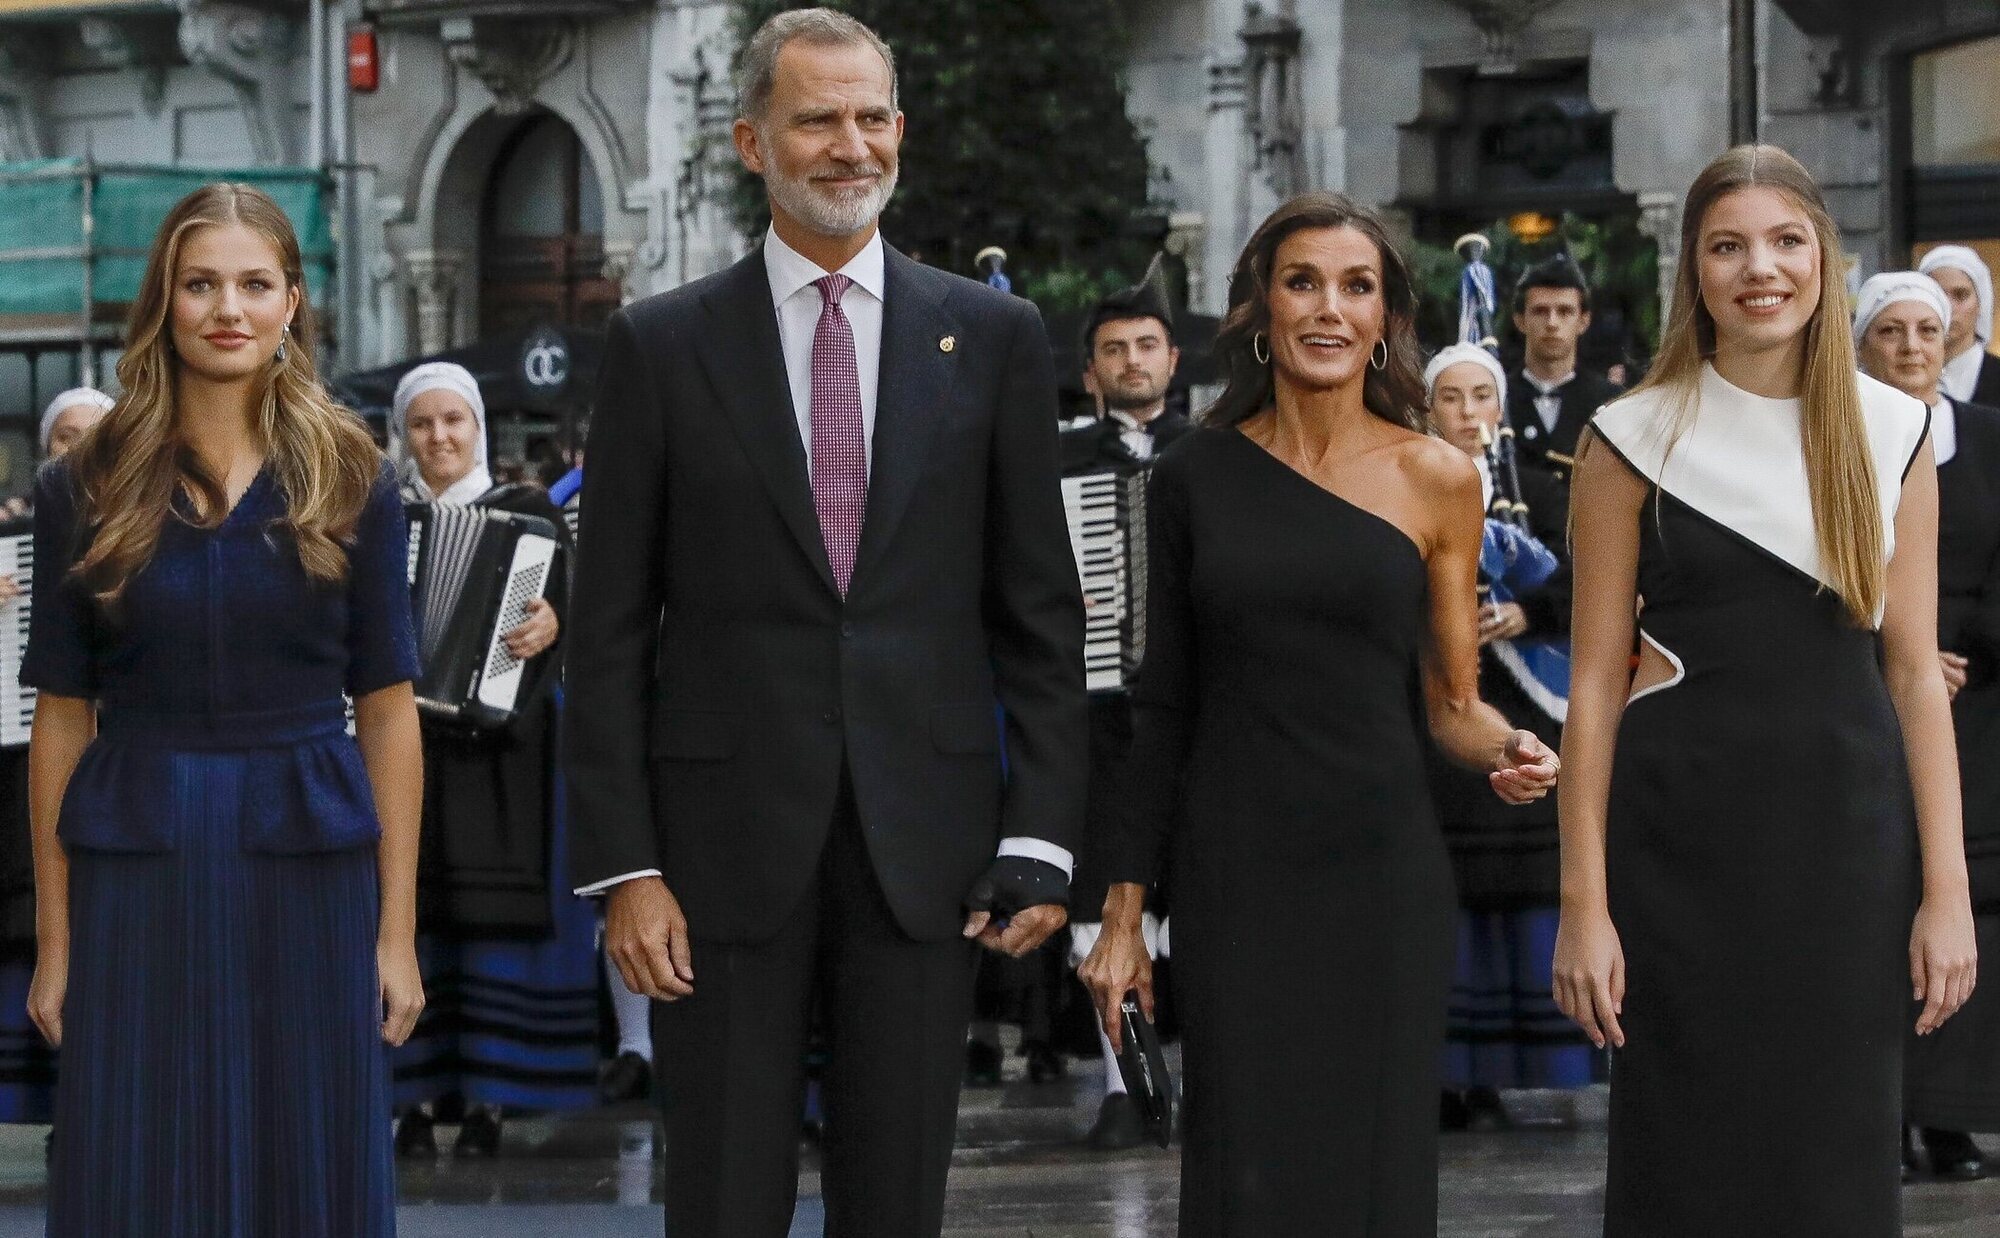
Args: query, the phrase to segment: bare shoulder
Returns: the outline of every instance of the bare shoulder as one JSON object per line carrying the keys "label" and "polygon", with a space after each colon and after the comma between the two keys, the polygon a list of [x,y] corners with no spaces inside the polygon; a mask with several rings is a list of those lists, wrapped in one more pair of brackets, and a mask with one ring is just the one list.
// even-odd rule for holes
{"label": "bare shoulder", "polygon": [[1399,430],[1402,439],[1395,444],[1396,457],[1401,471],[1427,493],[1454,496],[1462,493],[1479,494],[1480,484],[1477,469],[1467,454],[1440,438],[1407,430]]}

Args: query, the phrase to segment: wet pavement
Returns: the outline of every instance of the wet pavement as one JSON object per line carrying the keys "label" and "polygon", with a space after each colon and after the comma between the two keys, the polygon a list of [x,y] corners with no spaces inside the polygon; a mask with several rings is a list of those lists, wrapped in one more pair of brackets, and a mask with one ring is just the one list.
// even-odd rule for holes
{"label": "wet pavement", "polygon": [[[1152,1238],[1176,1234],[1177,1171],[1175,1154],[1151,1147],[1120,1153],[1093,1153],[1080,1143],[1102,1092],[1097,1066],[1078,1068],[1067,1082],[1036,1086],[1010,1076],[1020,1063],[1013,1058],[1006,1087],[964,1093],[945,1229],[948,1238]],[[440,1125],[441,1156],[434,1162],[401,1162],[400,1238],[658,1238],[663,1229],[654,1125],[646,1107],[637,1104],[559,1119],[511,1120],[499,1159],[458,1159],[448,1150],[455,1128]],[[1598,1238],[1604,1151],[1602,1088],[1578,1093],[1509,1093],[1517,1130],[1445,1135],[1442,1148],[1440,1238]],[[1924,1182],[1906,1189],[1906,1236],[1929,1238],[2000,1238],[2000,1180],[1961,1186]],[[0,1127],[0,1238],[41,1234],[42,1127]],[[807,1152],[792,1238],[821,1233],[816,1161]]]}

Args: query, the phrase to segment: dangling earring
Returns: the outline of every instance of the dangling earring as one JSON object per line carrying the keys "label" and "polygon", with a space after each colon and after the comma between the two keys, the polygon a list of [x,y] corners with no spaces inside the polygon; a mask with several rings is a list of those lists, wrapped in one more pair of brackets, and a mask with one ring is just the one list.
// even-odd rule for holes
{"label": "dangling earring", "polygon": [[1252,347],[1253,355],[1259,364],[1270,364],[1271,356],[1264,333],[1260,331],[1253,335]]}
{"label": "dangling earring", "polygon": [[1385,369],[1389,356],[1389,348],[1386,341],[1386,337],[1379,337],[1375,345],[1380,351],[1380,359],[1376,360],[1376,349],[1372,347],[1370,360],[1372,367],[1379,371]]}
{"label": "dangling earring", "polygon": [[282,329],[280,344],[275,354],[274,363],[280,365],[285,363],[288,350],[287,346],[290,334],[289,324],[285,324]]}

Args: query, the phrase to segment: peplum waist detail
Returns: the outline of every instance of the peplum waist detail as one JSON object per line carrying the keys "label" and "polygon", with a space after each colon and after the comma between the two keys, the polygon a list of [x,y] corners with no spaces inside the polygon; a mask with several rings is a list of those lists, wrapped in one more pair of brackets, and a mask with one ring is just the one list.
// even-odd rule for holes
{"label": "peplum waist detail", "polygon": [[57,834],[71,850],[136,853],[175,852],[191,830],[233,830],[245,853],[306,854],[370,845],[381,835],[371,787],[358,746],[346,732],[344,703],[336,700],[280,710],[226,714],[192,713],[109,707],[101,711],[99,736],[85,749],[65,791]]}

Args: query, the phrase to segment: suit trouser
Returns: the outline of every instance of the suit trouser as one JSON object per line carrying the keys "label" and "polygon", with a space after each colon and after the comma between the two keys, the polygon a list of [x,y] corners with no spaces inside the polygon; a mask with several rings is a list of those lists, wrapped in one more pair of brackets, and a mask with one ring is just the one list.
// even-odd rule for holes
{"label": "suit trouser", "polygon": [[868,856],[846,777],[814,884],[775,938],[752,946],[704,942],[698,924],[691,926],[695,994],[673,1003],[654,1003],[655,1060],[665,1118],[665,1213],[669,1238],[785,1238],[794,1210],[805,1093],[804,1055],[816,998],[828,1043],[822,1185],[828,1238],[935,1238],[941,1226],[971,1003],[976,946],[962,940],[914,942],[894,922]]}

